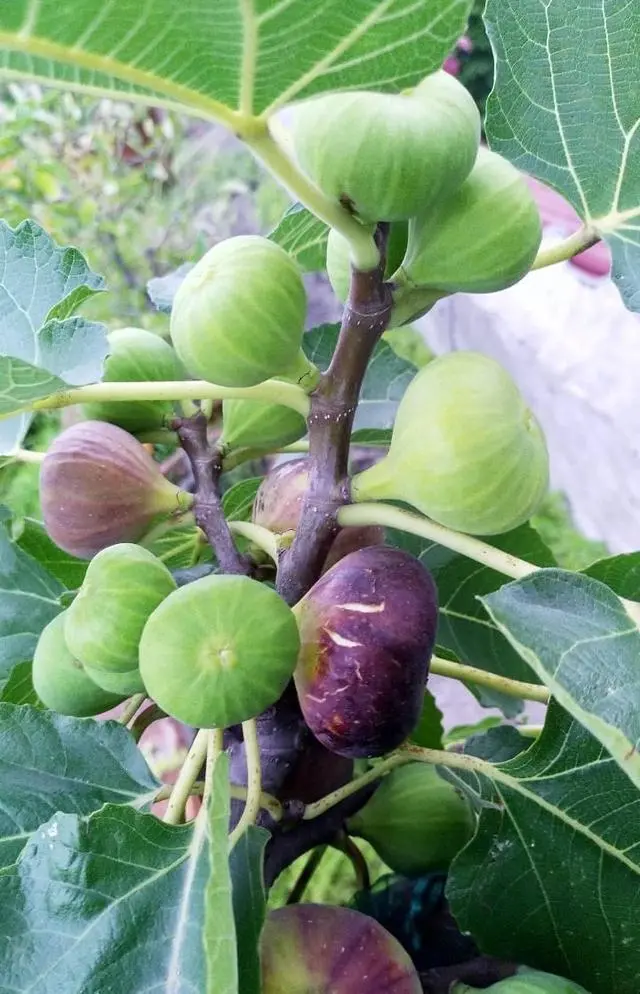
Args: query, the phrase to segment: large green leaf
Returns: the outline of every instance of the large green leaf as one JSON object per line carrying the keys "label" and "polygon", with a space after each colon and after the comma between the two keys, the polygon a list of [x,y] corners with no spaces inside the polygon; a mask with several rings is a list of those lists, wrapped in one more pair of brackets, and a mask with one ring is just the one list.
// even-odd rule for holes
{"label": "large green leaf", "polygon": [[18,705],[25,704],[44,709],[44,705],[39,701],[33,685],[32,674],[32,661],[25,661],[15,665],[12,669],[6,682],[0,692],[0,702]]}
{"label": "large green leaf", "polygon": [[[399,402],[416,372],[415,367],[397,355],[386,342],[382,341],[376,345],[364,379],[355,418],[354,428],[358,429],[369,428],[383,429],[392,427]],[[339,325],[333,324],[324,324],[313,329],[304,336],[303,347],[306,354],[322,371],[326,370],[331,360],[338,337]]]}
{"label": "large green leaf", "polygon": [[[529,667],[501,633],[498,627],[487,615],[478,598],[500,588],[506,582],[503,575],[442,546],[406,533],[390,529],[387,533],[389,542],[417,556],[431,572],[437,584],[440,604],[439,623],[437,638],[438,644],[448,650],[460,661],[517,680],[537,682]],[[552,555],[535,530],[527,524],[507,534],[487,539],[489,544],[540,566],[554,566]],[[522,708],[521,702],[494,691],[484,688],[475,690],[483,706],[500,707],[507,716],[515,716]]]}
{"label": "large green leaf", "polygon": [[207,832],[210,870],[204,893],[204,927],[202,932],[205,952],[206,970],[206,994],[240,994],[238,983],[238,965],[230,870],[228,852],[228,834],[230,814],[229,777],[229,758],[224,752],[215,757],[212,775],[212,787],[206,808],[197,820],[196,827],[198,832],[200,821]]}
{"label": "large green leaf", "polygon": [[[103,326],[71,314],[89,296],[104,289],[102,278],[93,273],[80,253],[73,248],[61,249],[34,221],[25,221],[14,229],[0,220],[0,417],[9,415],[32,402],[72,385],[81,385],[99,380],[108,346]],[[19,446],[32,416],[25,413],[0,422],[0,454],[10,454]]]}
{"label": "large green leaf", "polygon": [[230,858],[230,867],[237,948],[239,991],[243,994],[261,994],[261,980],[258,944],[266,913],[266,895],[263,871],[265,847],[270,835],[265,829],[252,825],[241,837],[232,850]]}
{"label": "large green leaf", "polygon": [[608,241],[612,251],[614,279],[628,308],[640,310],[640,63],[637,40],[640,35],[640,5],[626,0],[546,0],[520,0],[516,3],[488,0],[485,18],[496,61],[496,83],[487,105],[487,132],[491,147],[566,196],[583,220]]}
{"label": "large green leaf", "polygon": [[89,814],[108,802],[124,804],[141,804],[153,797],[159,785],[150,772],[130,733],[118,723],[66,717],[31,707],[0,703],[0,799],[0,867],[13,863],[32,833],[59,810],[82,815]]}
{"label": "large green leaf", "polygon": [[593,994],[636,994],[640,988],[640,862],[640,794],[596,739],[552,702],[543,733],[531,748],[497,767],[478,760],[475,774],[460,775],[483,804],[476,837],[455,859],[449,875],[448,896],[460,928],[471,931],[484,952],[572,978]]}
{"label": "large green leaf", "polygon": [[535,673],[549,688],[558,701],[605,746],[627,775],[640,787],[640,631],[620,600],[608,586],[590,577],[562,570],[545,570],[508,585],[483,599],[491,618]]}
{"label": "large green leaf", "polygon": [[10,75],[34,77],[75,89],[127,93],[140,99],[182,105],[202,115],[230,119],[229,108],[258,113],[327,89],[370,87],[395,91],[414,84],[423,75],[438,68],[465,27],[471,0],[350,0],[324,0],[311,4],[306,0],[234,0],[178,5],[172,0],[142,4],[137,0],[47,0],[13,0],[0,6],[0,68]]}
{"label": "large green leaf", "polygon": [[0,507],[0,683],[6,679],[14,664],[31,659],[40,632],[61,610],[60,599],[65,591],[63,585],[43,568],[38,562],[12,542],[5,526],[9,518],[7,510]]}
{"label": "large green leaf", "polygon": [[56,814],[36,832],[16,865],[0,873],[0,904],[2,908],[2,941],[0,945],[0,994],[141,994],[155,990],[167,994],[201,994],[205,989],[204,945],[202,939],[204,891],[209,872],[206,821],[202,819],[193,826],[171,826],[131,808],[108,805],[87,819],[69,814]]}

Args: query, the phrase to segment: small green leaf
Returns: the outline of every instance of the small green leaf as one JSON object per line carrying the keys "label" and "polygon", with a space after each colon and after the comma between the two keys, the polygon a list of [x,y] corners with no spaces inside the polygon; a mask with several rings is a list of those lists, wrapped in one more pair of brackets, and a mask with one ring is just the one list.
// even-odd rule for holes
{"label": "small green leaf", "polygon": [[474,736],[480,736],[489,731],[502,725],[502,719],[497,716],[488,716],[477,722],[470,724],[457,725],[448,730],[443,737],[443,745],[446,747],[460,742],[464,742]]}
{"label": "small green leaf", "polygon": [[510,584],[482,599],[492,620],[563,707],[601,742],[635,784],[640,788],[640,711],[638,707],[640,643],[640,631],[617,596],[604,584],[587,576],[550,568]]}
{"label": "small green leaf", "polygon": [[230,866],[237,949],[239,991],[243,994],[261,994],[261,980],[258,944],[266,913],[266,893],[263,874],[264,850],[270,836],[265,829],[252,825],[239,839],[231,853]]}
{"label": "small green leaf", "polygon": [[286,250],[297,262],[303,272],[316,272],[325,270],[326,251],[329,228],[301,205],[296,203],[288,209],[275,229],[269,234],[269,238]]}
{"label": "small green leaf", "polygon": [[40,702],[34,689],[32,679],[32,662],[24,661],[14,666],[0,693],[0,702],[16,705],[29,705],[36,708],[44,709],[44,705]]}
{"label": "small green leaf", "polygon": [[424,696],[423,706],[419,723],[410,736],[410,741],[423,748],[443,749],[443,732],[442,715],[431,692],[426,690]]}
{"label": "small green leaf", "polygon": [[0,736],[2,743],[0,762],[0,866],[6,866],[14,861],[31,834],[57,811],[67,811],[86,815],[108,802],[130,805],[143,803],[151,798],[159,788],[129,732],[118,723],[66,717],[32,707],[0,702]]}
{"label": "small green leaf", "polygon": [[392,429],[370,429],[366,428],[355,431],[351,437],[351,444],[356,446],[361,445],[374,446],[382,448],[389,448],[391,441]]}
{"label": "small green leaf", "polygon": [[15,543],[26,553],[34,559],[50,574],[69,590],[77,590],[81,586],[89,562],[74,558],[55,545],[48,535],[41,522],[31,518],[21,520],[14,536]]}
{"label": "small green leaf", "polygon": [[163,562],[170,569],[182,569],[192,567],[200,563],[211,561],[212,557],[212,552],[209,546],[203,538],[203,534],[196,525],[182,525],[174,528],[149,542],[141,543]]}
{"label": "small green leaf", "polygon": [[222,502],[224,515],[229,520],[236,520],[243,521],[251,519],[253,506],[257,492],[262,481],[258,476],[248,479],[240,480],[224,493]]}
{"label": "small green leaf", "polygon": [[203,936],[206,965],[206,994],[238,994],[238,966],[231,877],[229,868],[228,837],[230,810],[229,777],[229,760],[227,754],[221,753],[216,757],[212,777],[212,788],[208,803],[207,817],[210,872],[205,889],[205,903]]}
{"label": "small green leaf", "polygon": [[590,576],[604,583],[620,596],[633,600],[640,600],[640,551],[626,554],[621,554],[605,558],[592,563],[582,571],[585,575]]}

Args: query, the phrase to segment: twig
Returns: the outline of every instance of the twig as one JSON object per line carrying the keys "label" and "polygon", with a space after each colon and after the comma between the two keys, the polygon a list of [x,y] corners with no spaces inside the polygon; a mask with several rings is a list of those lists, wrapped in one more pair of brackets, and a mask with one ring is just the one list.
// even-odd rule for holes
{"label": "twig", "polygon": [[260,809],[260,799],[262,786],[261,761],[257,728],[255,719],[251,719],[242,723],[243,736],[248,773],[248,782],[246,804],[241,817],[229,837],[229,850],[233,849],[234,845],[249,826],[255,823]]}
{"label": "twig", "polygon": [[494,673],[485,671],[478,668],[433,656],[430,662],[430,673],[439,675],[457,680],[491,688],[504,694],[516,698],[544,703],[548,703],[550,695],[548,690],[545,686],[513,680]]}
{"label": "twig", "polygon": [[192,745],[172,790],[163,820],[169,824],[178,824],[183,820],[186,803],[190,795],[194,784],[197,780],[207,755],[209,733],[209,729],[200,729],[196,735]]}
{"label": "twig", "polygon": [[[260,792],[260,808],[268,812],[274,822],[280,821],[284,816],[283,807],[277,799],[268,793]],[[152,803],[157,803],[168,799],[171,795],[174,785],[166,784],[157,792]],[[246,802],[247,794],[246,788],[234,785],[230,785],[230,795],[232,799]],[[191,785],[190,796],[202,796],[205,788],[205,781],[197,780]]]}

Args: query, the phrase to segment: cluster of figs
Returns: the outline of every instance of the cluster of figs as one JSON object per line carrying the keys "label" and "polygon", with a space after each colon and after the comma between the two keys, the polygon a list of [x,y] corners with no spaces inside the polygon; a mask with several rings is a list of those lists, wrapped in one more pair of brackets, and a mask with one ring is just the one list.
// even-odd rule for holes
{"label": "cluster of figs", "polygon": [[[165,425],[175,412],[170,401],[104,401],[85,406],[83,419],[58,435],[42,463],[40,487],[44,524],[53,541],[69,555],[90,561],[73,601],[43,630],[33,660],[33,686],[44,705],[68,716],[99,715],[135,693],[144,693],[169,715],[191,726],[226,728],[256,717],[276,702],[293,679],[306,725],[323,747],[348,760],[372,761],[404,743],[419,723],[438,618],[437,590],[428,569],[406,552],[386,544],[383,530],[373,526],[338,530],[318,581],[298,603],[289,606],[271,585],[250,577],[213,572],[183,585],[143,543],[154,527],[188,513],[195,498],[168,480],[141,439]],[[411,92],[393,96],[364,92],[323,96],[295,105],[287,139],[300,167],[325,195],[346,207],[364,227],[390,222],[386,272],[394,293],[393,324],[409,320],[449,293],[495,291],[520,279],[530,268],[540,241],[540,219],[527,187],[511,164],[481,146],[477,107],[460,84],[445,73],[433,73]],[[458,352],[435,359],[417,373],[400,404],[388,453],[350,479],[352,501],[399,500],[446,527],[475,535],[495,535],[515,528],[533,514],[547,488],[548,454],[542,432],[507,371],[480,353]],[[236,236],[216,245],[190,270],[175,296],[168,339],[131,327],[110,333],[105,382],[199,380],[244,389],[271,380],[299,383],[311,394],[321,375],[302,349],[307,300],[300,270],[291,256],[273,241],[257,236]],[[408,955],[380,925],[355,910],[301,905],[272,913],[261,938],[264,994],[308,992],[417,994],[422,989]],[[466,799],[430,767],[417,763],[395,769],[347,828],[371,842],[392,871],[410,876],[445,867],[474,832],[475,816]],[[221,451],[272,452],[301,438],[308,428],[301,414],[283,405],[234,398],[223,403]],[[263,480],[253,507],[253,521],[277,535],[296,532],[310,476],[306,458],[277,464]],[[495,985],[495,994],[580,994],[578,986],[530,972]],[[346,299],[350,275],[349,245],[333,230],[328,239],[327,268],[337,296]]]}

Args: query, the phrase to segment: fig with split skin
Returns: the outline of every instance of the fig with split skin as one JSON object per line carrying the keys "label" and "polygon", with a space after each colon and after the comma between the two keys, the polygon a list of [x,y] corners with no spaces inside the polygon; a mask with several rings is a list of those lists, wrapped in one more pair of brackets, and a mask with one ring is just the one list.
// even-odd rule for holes
{"label": "fig with split skin", "polygon": [[299,638],[295,617],[285,601],[271,588],[245,576],[215,574],[192,582],[170,594],[150,616],[144,628],[139,649],[140,671],[148,694],[171,716],[196,727],[226,727],[240,723],[261,713],[280,697],[293,673],[299,648]]}
{"label": "fig with split skin", "polygon": [[[157,334],[138,328],[128,327],[113,331],[107,335],[110,351],[104,364],[103,382],[179,381],[185,379],[185,372],[173,348]],[[151,401],[128,401],[118,402],[101,401],[83,405],[83,414],[90,420],[107,421],[135,434],[160,429],[173,414],[174,406],[173,402]]]}
{"label": "fig with split skin", "polygon": [[[585,988],[575,982],[556,975],[523,967],[513,976],[500,981],[483,990],[484,994],[590,994]],[[457,984],[453,986],[451,994],[481,994],[480,989],[463,984]]]}
{"label": "fig with split skin", "polygon": [[446,293],[462,292],[485,293],[498,291],[514,284],[529,272],[540,246],[542,231],[540,215],[533,195],[521,173],[510,163],[498,154],[482,147],[472,170],[462,185],[449,196],[438,201],[428,211],[410,220],[406,255],[395,278],[397,283],[407,291],[431,290]]}
{"label": "fig with split skin", "polygon": [[352,479],[352,496],[355,501],[398,500],[409,504],[438,523],[452,529],[474,535],[494,535],[510,531],[527,521],[539,506],[548,488],[548,453],[541,428],[507,371],[491,358],[474,352],[458,351],[441,356],[422,367],[404,394],[397,412],[390,448],[385,458]]}
{"label": "fig with split skin", "polygon": [[294,151],[301,168],[328,197],[344,206],[364,223],[407,220],[454,191],[465,179],[474,164],[480,140],[480,115],[473,100],[462,84],[446,73],[439,71],[428,76],[410,93],[397,95],[366,91],[336,92],[310,98],[292,106],[290,135]]}
{"label": "fig with split skin", "polygon": [[156,520],[189,509],[194,499],[167,480],[146,450],[134,437],[115,425],[99,421],[85,421],[72,426],[57,436],[43,460],[40,475],[40,496],[44,525],[51,539],[65,552],[82,559],[89,559],[106,547],[123,542],[135,542],[141,539]]}
{"label": "fig with split skin", "polygon": [[45,627],[40,635],[33,657],[32,677],[34,689],[40,701],[48,708],[60,714],[78,717],[94,716],[110,710],[122,701],[126,695],[108,693],[93,682],[68,648],[65,638],[66,612],[61,612]]}
{"label": "fig with split skin", "polygon": [[[253,510],[253,522],[279,535],[297,529],[309,480],[309,460],[305,457],[286,461],[274,467],[264,478],[257,492]],[[377,526],[352,527],[341,528],[332,543],[323,567],[323,573],[347,554],[370,545],[381,545],[384,541],[384,530]]]}
{"label": "fig with split skin", "polygon": [[143,629],[150,615],[177,586],[167,567],[149,551],[134,544],[122,543],[101,551],[90,562],[79,592],[67,611],[65,633],[68,647],[81,662],[93,680],[106,689],[120,688],[123,692],[136,693],[144,689],[138,670],[138,648]]}
{"label": "fig with split skin", "polygon": [[419,722],[437,625],[437,591],[431,575],[420,562],[406,552],[386,546],[371,546],[349,554],[326,572],[294,608],[300,632],[300,652],[294,678],[302,712],[312,733],[331,751],[352,758],[381,756],[402,744]]}
{"label": "fig with split skin", "polygon": [[175,350],[189,373],[194,377],[229,387],[248,387],[299,368],[301,377],[309,371],[310,365],[300,349],[306,314],[306,293],[299,268],[293,258],[276,243],[257,235],[244,235],[227,239],[212,247],[189,272],[176,293],[171,316],[171,337]]}
{"label": "fig with split skin", "polygon": [[349,833],[362,837],[372,845],[380,857],[394,872],[407,877],[419,876],[434,870],[446,870],[454,857],[470,839],[474,832],[475,821],[469,802],[452,784],[442,778],[433,767],[425,763],[416,762],[397,768],[385,777],[373,796],[361,810],[346,823]]}
{"label": "fig with split skin", "polygon": [[297,904],[271,911],[266,920],[260,939],[262,994],[371,994],[422,994],[422,987],[418,975],[408,954],[396,939],[372,918],[352,909],[318,904]]}

